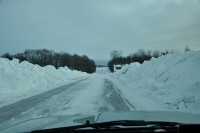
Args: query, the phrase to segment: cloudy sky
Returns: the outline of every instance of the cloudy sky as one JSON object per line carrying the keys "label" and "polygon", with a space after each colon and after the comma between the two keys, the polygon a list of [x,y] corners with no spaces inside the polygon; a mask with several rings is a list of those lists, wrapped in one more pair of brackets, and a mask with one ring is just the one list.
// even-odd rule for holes
{"label": "cloudy sky", "polygon": [[57,52],[67,52],[71,54],[76,53],[80,55],[86,54],[91,58],[97,61],[110,59],[110,52],[113,50],[117,50],[122,51],[125,56],[139,49],[161,50],[182,49],[187,45],[194,50],[200,50],[200,0],[0,0],[0,54],[7,52],[13,54],[24,51],[26,49],[38,49],[45,48],[53,50]]}

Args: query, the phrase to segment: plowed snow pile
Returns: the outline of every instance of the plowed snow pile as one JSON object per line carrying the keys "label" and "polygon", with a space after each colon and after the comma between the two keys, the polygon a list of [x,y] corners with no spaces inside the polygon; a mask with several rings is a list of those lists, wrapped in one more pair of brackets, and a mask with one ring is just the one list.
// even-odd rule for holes
{"label": "plowed snow pile", "polygon": [[10,103],[13,101],[20,100],[24,98],[29,97],[32,95],[40,93],[56,87],[62,84],[66,84],[70,80],[76,78],[81,78],[79,77],[87,76],[87,74],[82,72],[77,71],[73,71],[69,69],[66,67],[60,68],[57,70],[52,66],[48,65],[50,66],[41,67],[37,65],[34,65],[26,61],[19,63],[19,60],[15,59],[14,59],[10,61],[8,59],[0,58],[0,106]]}
{"label": "plowed snow pile", "polygon": [[[157,110],[156,107],[161,107],[165,110],[175,110],[200,113],[200,52],[189,51],[191,52],[177,52],[160,57],[156,59],[154,58],[149,61],[147,61],[140,65],[136,64],[132,64],[123,68],[123,69],[119,71],[114,73],[114,76],[117,81],[125,86],[123,91],[127,98],[131,99],[136,105],[143,104],[148,99],[152,100],[154,104],[149,104],[146,102],[148,109]],[[145,109],[143,106],[141,109]]]}

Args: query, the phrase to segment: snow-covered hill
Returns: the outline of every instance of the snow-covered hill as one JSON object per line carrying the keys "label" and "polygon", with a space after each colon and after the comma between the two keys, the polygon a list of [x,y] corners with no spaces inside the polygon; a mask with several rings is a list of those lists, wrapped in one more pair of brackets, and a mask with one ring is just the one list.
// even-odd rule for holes
{"label": "snow-covered hill", "polygon": [[[138,63],[134,63],[126,66],[121,70],[112,74],[112,77],[124,86],[122,90],[128,99],[133,100],[131,101],[137,105],[141,103],[144,107],[145,99],[146,101],[147,109],[152,109],[153,110],[157,108],[154,108],[159,106],[168,110],[176,110],[194,112],[199,112],[200,108],[200,52],[188,51],[190,52],[176,52],[160,57],[156,59],[154,58],[149,61],[147,61],[140,65]],[[148,99],[154,100],[154,104],[148,104]],[[142,106],[141,109],[145,109]]]}
{"label": "snow-covered hill", "polygon": [[19,60],[16,59],[10,60],[4,58],[0,58],[0,106],[2,102],[4,104],[16,101],[17,100],[23,99],[42,92],[49,90],[66,83],[73,79],[83,77],[89,75],[86,73],[74,70],[73,71],[69,69],[66,67],[62,67],[57,70],[52,66],[48,65],[50,66],[41,67],[37,65],[34,65],[26,61],[19,63]]}

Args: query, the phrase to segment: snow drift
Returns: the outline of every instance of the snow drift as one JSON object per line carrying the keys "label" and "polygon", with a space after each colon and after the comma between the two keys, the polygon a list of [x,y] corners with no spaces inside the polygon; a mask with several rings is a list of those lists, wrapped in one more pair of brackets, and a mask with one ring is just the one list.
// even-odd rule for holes
{"label": "snow drift", "polygon": [[[116,79],[126,87],[122,91],[126,92],[127,97],[131,99],[131,95],[134,103],[136,100],[142,104],[144,103],[143,100],[147,98],[153,100],[155,104],[154,105],[148,105],[152,111],[156,109],[153,107],[158,107],[159,105],[163,107],[167,110],[176,110],[183,111],[196,112],[200,113],[200,52],[188,51],[190,52],[175,52],[172,54],[165,55],[160,57],[156,59],[154,58],[149,61],[147,61],[140,65],[138,63],[134,63],[130,65],[126,65],[123,69],[113,74]],[[134,96],[140,97],[137,99],[134,100]]]}
{"label": "snow drift", "polygon": [[68,69],[67,67],[62,67],[57,70],[52,66],[48,65],[50,66],[41,67],[38,65],[34,65],[26,61],[22,61],[20,64],[18,59],[14,59],[10,61],[9,60],[4,58],[0,58],[0,104],[3,103],[8,103],[8,101],[13,101],[16,97],[18,101],[19,100],[35,94],[40,93],[47,90],[52,89],[72,79],[82,77],[88,75],[86,73],[78,71]]}

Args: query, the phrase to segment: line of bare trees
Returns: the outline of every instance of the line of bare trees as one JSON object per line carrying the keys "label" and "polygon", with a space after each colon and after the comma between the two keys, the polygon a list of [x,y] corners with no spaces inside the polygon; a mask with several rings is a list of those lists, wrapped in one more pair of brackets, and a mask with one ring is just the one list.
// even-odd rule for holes
{"label": "line of bare trees", "polygon": [[162,52],[157,50],[153,51],[153,52],[149,50],[147,51],[146,51],[142,49],[139,50],[133,54],[126,57],[122,57],[122,52],[118,51],[115,50],[111,52],[111,59],[108,63],[108,66],[111,72],[115,71],[114,70],[113,65],[120,64],[129,64],[135,62],[137,62],[141,64],[145,61],[147,61],[151,59],[152,57],[157,58],[162,55],[165,55],[169,53],[169,51],[166,51]]}
{"label": "line of bare trees", "polygon": [[65,53],[57,53],[52,50],[42,49],[35,50],[29,49],[27,50],[26,50],[22,53],[17,53],[19,54],[12,55],[8,53],[2,55],[1,57],[11,60],[14,58],[18,59],[21,61],[19,62],[26,61],[27,61],[33,64],[37,64],[41,66],[52,65],[56,68],[67,66],[69,68],[73,70],[84,71],[82,72],[92,73],[96,71],[96,69],[95,62],[87,57],[86,55],[80,56],[76,54],[72,55],[69,54],[64,52]]}

